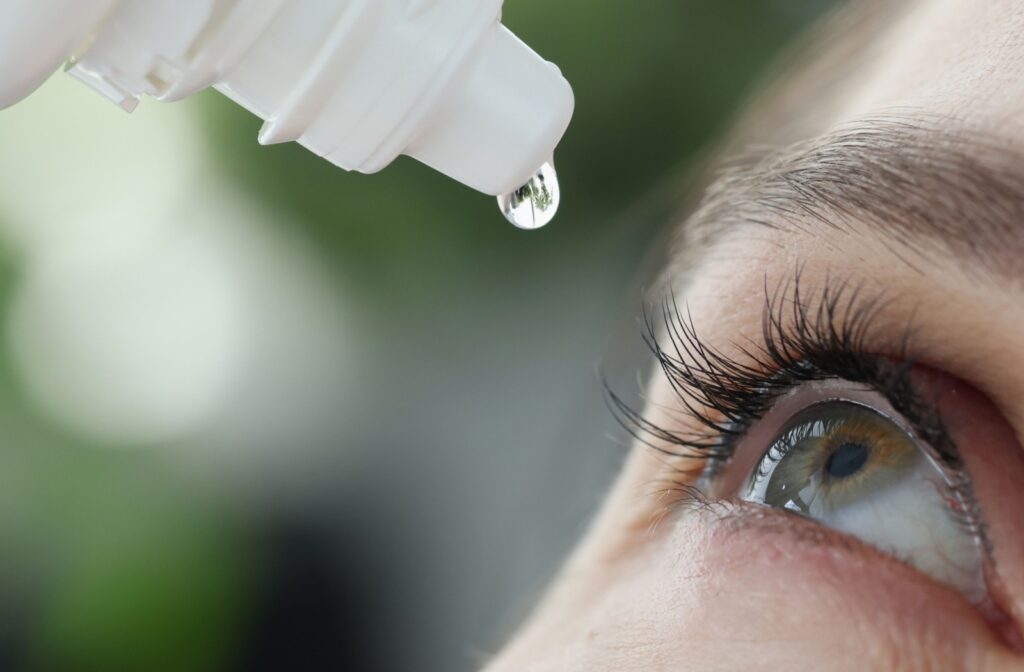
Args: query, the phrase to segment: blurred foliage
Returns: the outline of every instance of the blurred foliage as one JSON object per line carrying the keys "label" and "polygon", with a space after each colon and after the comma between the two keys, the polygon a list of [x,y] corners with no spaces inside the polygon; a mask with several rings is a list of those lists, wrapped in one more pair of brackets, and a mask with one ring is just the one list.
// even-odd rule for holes
{"label": "blurred foliage", "polygon": [[[246,561],[240,554],[242,546],[213,517],[186,501],[181,494],[153,493],[163,479],[150,468],[139,469],[107,464],[102,476],[87,480],[80,474],[62,491],[67,502],[57,508],[59,518],[45,522],[74,531],[60,537],[59,566],[53,568],[59,577],[30,646],[28,669],[125,670],[176,671],[180,670],[209,671],[222,669],[232,660],[232,625],[240,619]],[[123,472],[111,478],[110,468]]]}

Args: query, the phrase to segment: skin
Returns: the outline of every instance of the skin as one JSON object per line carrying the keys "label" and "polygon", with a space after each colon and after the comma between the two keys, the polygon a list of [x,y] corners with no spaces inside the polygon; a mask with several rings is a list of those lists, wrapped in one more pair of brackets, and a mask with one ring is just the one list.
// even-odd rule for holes
{"label": "skin", "polygon": [[[1000,616],[984,613],[955,591],[874,548],[809,521],[749,505],[725,504],[707,509],[676,506],[665,481],[681,463],[640,445],[634,448],[605,505],[533,616],[487,668],[488,672],[559,670],[892,670],[1024,670],[1019,634],[1024,631],[1024,543],[1019,512],[1024,510],[1024,450],[1024,339],[1024,261],[992,269],[936,245],[902,246],[877,235],[866,225],[837,232],[809,221],[804,225],[735,229],[720,236],[681,272],[669,273],[680,300],[687,305],[703,341],[739,357],[735,343],[760,340],[764,286],[786,281],[800,267],[802,284],[814,285],[836,276],[889,299],[872,322],[871,344],[886,355],[913,321],[915,355],[929,371],[917,380],[933,397],[971,475],[994,550],[988,586]],[[822,114],[803,123],[803,134],[788,131],[787,141],[813,137],[865,117],[898,109],[911,118],[916,114],[965,119],[1003,146],[1024,151],[1024,5],[1013,0],[927,0],[914,3],[872,41],[871,54],[822,105]],[[689,420],[678,412],[679,401],[660,375],[650,382],[648,418],[683,431]],[[1024,224],[1012,234],[1024,246]]]}

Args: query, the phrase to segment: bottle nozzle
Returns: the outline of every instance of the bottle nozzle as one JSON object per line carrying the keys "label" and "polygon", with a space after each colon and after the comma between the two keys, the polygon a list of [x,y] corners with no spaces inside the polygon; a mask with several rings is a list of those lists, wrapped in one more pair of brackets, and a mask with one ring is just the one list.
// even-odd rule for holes
{"label": "bottle nozzle", "polygon": [[512,191],[527,182],[550,157],[569,124],[574,105],[573,91],[556,66],[546,61],[498,22],[483,35],[476,52],[467,59],[467,71],[453,82],[449,95],[439,103],[421,134],[405,152],[437,170],[484,193],[497,195]]}

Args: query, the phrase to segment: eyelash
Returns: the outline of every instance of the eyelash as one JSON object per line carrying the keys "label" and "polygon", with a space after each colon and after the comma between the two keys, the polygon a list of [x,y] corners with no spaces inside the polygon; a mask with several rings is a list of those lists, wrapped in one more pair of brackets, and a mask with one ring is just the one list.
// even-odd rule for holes
{"label": "eyelash", "polygon": [[920,396],[909,376],[915,362],[909,355],[912,330],[909,324],[888,355],[880,355],[867,348],[873,322],[884,304],[879,298],[866,298],[860,288],[830,279],[810,293],[802,288],[800,271],[771,291],[766,281],[762,320],[762,342],[740,348],[740,357],[730,357],[700,339],[689,311],[680,310],[673,293],[666,296],[656,314],[644,311],[644,338],[686,415],[699,430],[686,434],[659,425],[645,418],[605,384],[609,407],[621,425],[636,439],[659,452],[674,457],[697,458],[675,472],[679,482],[673,482],[682,500],[700,500],[703,494],[692,483],[695,476],[714,474],[731,459],[737,441],[771,406],[778,397],[806,382],[837,378],[868,386],[883,395],[950,469],[960,470],[963,463],[936,410]]}

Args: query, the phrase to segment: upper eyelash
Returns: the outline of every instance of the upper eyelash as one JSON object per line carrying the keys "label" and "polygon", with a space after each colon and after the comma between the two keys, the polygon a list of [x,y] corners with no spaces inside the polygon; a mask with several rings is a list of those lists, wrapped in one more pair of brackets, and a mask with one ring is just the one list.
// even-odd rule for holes
{"label": "upper eyelash", "polygon": [[802,287],[800,271],[772,291],[765,281],[761,343],[739,346],[739,357],[729,357],[700,339],[689,311],[680,310],[673,293],[666,295],[657,313],[644,312],[644,339],[676,397],[695,429],[685,432],[657,425],[629,405],[605,383],[606,396],[612,413],[633,437],[655,450],[674,457],[698,458],[680,472],[687,477],[703,475],[708,466],[723,464],[731,455],[736,439],[771,407],[776,398],[804,382],[835,378],[868,385],[882,394],[949,467],[960,470],[963,463],[936,410],[918,394],[909,376],[914,361],[909,356],[912,330],[909,324],[886,356],[867,348],[873,320],[884,303],[878,298],[865,297],[859,287],[827,279],[810,300]]}

